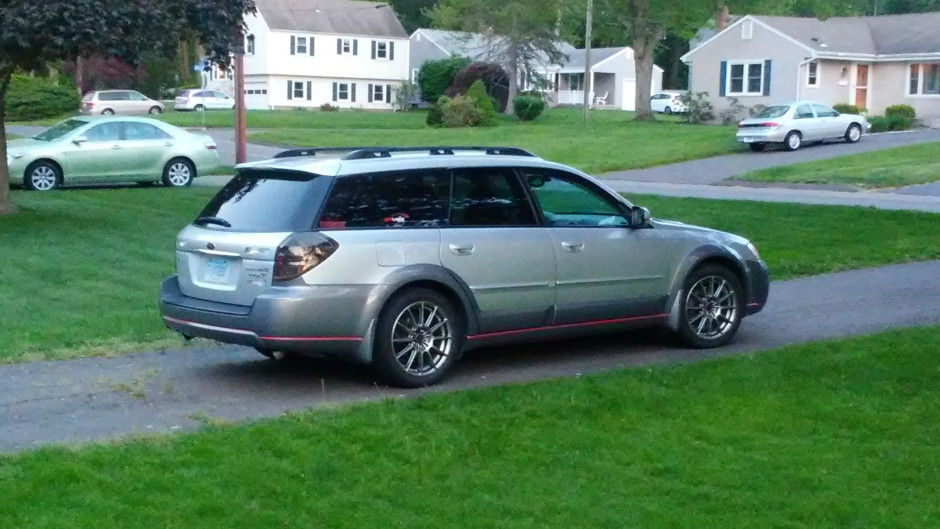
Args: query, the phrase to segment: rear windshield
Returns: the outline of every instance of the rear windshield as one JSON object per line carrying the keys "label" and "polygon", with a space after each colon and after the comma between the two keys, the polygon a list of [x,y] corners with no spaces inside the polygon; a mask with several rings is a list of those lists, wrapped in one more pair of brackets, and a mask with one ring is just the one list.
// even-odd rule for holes
{"label": "rear windshield", "polygon": [[94,98],[95,94],[94,92],[85,93],[82,99],[84,101],[92,101]]}
{"label": "rear windshield", "polygon": [[789,109],[789,106],[781,105],[777,106],[771,106],[764,109],[757,113],[752,117],[759,118],[775,118],[783,116]]}
{"label": "rear windshield", "polygon": [[[216,217],[232,225],[221,229],[251,232],[290,232],[311,230],[329,187],[331,178],[301,171],[261,169],[243,169],[217,193],[198,217]],[[213,223],[208,226],[219,228],[219,224]]]}

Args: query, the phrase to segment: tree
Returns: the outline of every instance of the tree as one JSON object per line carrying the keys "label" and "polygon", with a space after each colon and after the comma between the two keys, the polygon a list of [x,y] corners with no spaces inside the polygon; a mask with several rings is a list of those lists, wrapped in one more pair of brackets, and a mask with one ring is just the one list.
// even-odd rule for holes
{"label": "tree", "polygon": [[438,0],[388,0],[402,24],[404,28],[409,34],[413,32],[417,29],[429,26],[431,21],[427,13],[436,5]]}
{"label": "tree", "polygon": [[536,66],[557,63],[565,56],[559,49],[560,38],[556,32],[558,10],[563,0],[441,0],[430,13],[431,19],[436,27],[475,32],[484,36],[485,55],[474,59],[497,64],[503,67],[509,76],[509,88],[508,103],[505,110],[506,114],[513,114],[513,101],[518,91],[520,74],[528,74],[536,70]]}
{"label": "tree", "polygon": [[144,53],[151,52],[165,57],[174,55],[181,37],[190,32],[198,37],[210,58],[226,65],[233,49],[242,43],[243,15],[255,11],[254,0],[46,0],[42,2],[29,2],[21,0],[0,0],[0,215],[15,211],[9,192],[9,172],[6,157],[6,135],[5,128],[6,94],[13,73],[18,70],[33,71],[52,61],[70,60],[98,54],[114,56],[136,65]]}

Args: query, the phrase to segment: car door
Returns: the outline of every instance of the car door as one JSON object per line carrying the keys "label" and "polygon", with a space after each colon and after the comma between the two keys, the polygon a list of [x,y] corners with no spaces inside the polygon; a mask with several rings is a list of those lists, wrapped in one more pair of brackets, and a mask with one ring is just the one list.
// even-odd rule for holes
{"label": "car door", "polygon": [[830,139],[842,137],[846,130],[842,125],[842,121],[838,117],[838,112],[822,104],[811,104],[816,115],[820,125],[820,137],[823,139]]}
{"label": "car door", "polygon": [[556,268],[556,309],[554,325],[587,323],[640,317],[663,313],[667,292],[668,263],[655,229],[632,229],[620,202],[599,187],[581,176],[555,169],[525,169],[523,178],[534,196],[553,245]]}
{"label": "car door", "polygon": [[139,92],[133,91],[126,91],[128,102],[127,104],[128,108],[127,113],[134,114],[147,114],[151,105],[151,100]]}
{"label": "car door", "polygon": [[158,178],[162,176],[163,163],[169,156],[169,151],[174,147],[174,138],[166,132],[151,124],[134,121],[127,121],[122,123],[124,128],[119,155],[128,159],[128,163],[125,174],[118,176]]}
{"label": "car door", "polygon": [[93,125],[71,143],[69,148],[64,154],[63,170],[65,179],[77,182],[97,182],[104,181],[124,173],[131,162],[121,152],[122,148],[121,133],[122,124],[118,121],[108,121]]}
{"label": "car door", "polygon": [[217,91],[213,91],[213,108],[218,109],[230,109],[234,107],[234,99],[223,93]]}
{"label": "car door", "polygon": [[550,324],[554,297],[555,264],[552,242],[545,229],[539,225],[532,205],[517,175],[512,169],[503,167],[457,168],[452,174],[451,210],[447,225],[441,231],[440,257],[442,265],[468,286],[476,302],[479,327],[482,334],[538,327]]}
{"label": "car door", "polygon": [[799,130],[804,141],[816,140],[821,138],[823,134],[822,128],[822,122],[816,118],[811,105],[807,104],[800,104],[793,110],[794,127]]}

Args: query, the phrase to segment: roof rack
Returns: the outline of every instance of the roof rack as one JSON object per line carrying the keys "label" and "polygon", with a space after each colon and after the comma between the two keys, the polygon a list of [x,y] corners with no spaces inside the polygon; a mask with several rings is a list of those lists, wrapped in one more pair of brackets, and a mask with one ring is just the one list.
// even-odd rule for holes
{"label": "roof rack", "polygon": [[277,154],[274,158],[282,158],[306,156],[315,156],[319,153],[338,152],[348,152],[340,159],[347,160],[354,160],[380,158],[389,158],[394,152],[426,152],[431,155],[454,155],[456,151],[477,151],[489,155],[536,157],[530,152],[516,147],[474,146],[423,146],[421,147],[337,147],[307,148],[287,150]]}

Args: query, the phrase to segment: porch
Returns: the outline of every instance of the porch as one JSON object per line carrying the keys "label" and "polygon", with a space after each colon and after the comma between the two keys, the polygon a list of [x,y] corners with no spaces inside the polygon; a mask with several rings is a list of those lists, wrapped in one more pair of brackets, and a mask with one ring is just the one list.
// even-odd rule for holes
{"label": "porch", "polygon": [[[553,105],[583,105],[585,92],[584,73],[564,72],[555,73],[554,90],[549,93]],[[590,107],[605,108],[614,108],[616,99],[615,86],[615,75],[611,73],[598,73],[592,72],[592,79],[589,103]]]}

